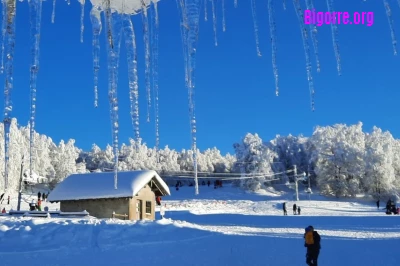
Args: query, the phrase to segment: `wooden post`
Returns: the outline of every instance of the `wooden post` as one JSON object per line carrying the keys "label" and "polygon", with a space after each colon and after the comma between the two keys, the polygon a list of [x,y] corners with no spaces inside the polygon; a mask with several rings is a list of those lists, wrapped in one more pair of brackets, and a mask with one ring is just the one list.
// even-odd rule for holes
{"label": "wooden post", "polygon": [[22,198],[22,185],[23,169],[24,156],[23,154],[22,159],[20,171],[19,189],[18,196],[18,200],[17,211],[20,211],[21,202]]}

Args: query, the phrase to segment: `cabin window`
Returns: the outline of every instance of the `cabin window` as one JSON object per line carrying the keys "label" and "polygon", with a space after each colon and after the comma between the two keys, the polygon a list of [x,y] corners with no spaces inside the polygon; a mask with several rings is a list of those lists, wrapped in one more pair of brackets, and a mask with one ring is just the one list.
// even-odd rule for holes
{"label": "cabin window", "polygon": [[151,201],[146,201],[146,214],[151,214],[151,208],[152,210],[151,205]]}

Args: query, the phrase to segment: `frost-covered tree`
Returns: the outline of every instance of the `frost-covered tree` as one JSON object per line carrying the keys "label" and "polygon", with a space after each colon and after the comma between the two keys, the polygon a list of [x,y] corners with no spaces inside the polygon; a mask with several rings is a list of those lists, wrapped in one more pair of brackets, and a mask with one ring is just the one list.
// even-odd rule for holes
{"label": "frost-covered tree", "polygon": [[361,122],[356,125],[348,126],[341,124],[325,127],[317,127],[314,132],[310,140],[314,149],[312,153],[312,160],[315,166],[315,172],[317,175],[317,183],[322,193],[333,195],[337,197],[346,196],[353,196],[360,191],[360,184],[363,176],[364,164],[365,140]]}
{"label": "frost-covered tree", "polygon": [[269,180],[273,179],[273,172],[271,167],[271,163],[272,163],[277,154],[263,143],[262,139],[256,134],[252,134],[248,133],[243,139],[241,143],[235,143],[234,146],[235,151],[237,160],[235,167],[234,166],[235,171],[243,173],[249,173],[255,176],[251,178],[240,179],[240,186],[246,189],[253,190],[257,190],[264,186]]}
{"label": "frost-covered tree", "polygon": [[390,132],[382,132],[382,130],[374,126],[372,133],[366,135],[365,172],[363,183],[365,190],[378,199],[382,197],[391,196],[395,195],[399,189],[396,185],[395,162],[396,159],[394,155],[396,151],[396,143]]}

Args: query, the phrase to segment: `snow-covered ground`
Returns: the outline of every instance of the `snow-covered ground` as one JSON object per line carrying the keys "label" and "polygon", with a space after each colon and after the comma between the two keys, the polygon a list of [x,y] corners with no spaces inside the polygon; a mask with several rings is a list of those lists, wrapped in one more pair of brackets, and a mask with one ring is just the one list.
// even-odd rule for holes
{"label": "snow-covered ground", "polygon": [[[322,247],[319,262],[323,266],[368,265],[399,265],[398,248],[400,241],[400,215],[385,215],[384,210],[377,210],[375,202],[363,200],[349,201],[329,199],[313,194],[310,202],[305,194],[300,196],[301,215],[292,215],[292,193],[288,193],[271,190],[256,194],[246,193],[236,188],[229,187],[217,188],[200,186],[200,195],[194,196],[194,187],[182,187],[179,191],[171,190],[172,196],[163,198],[167,217],[161,220],[158,212],[156,222],[135,222],[109,219],[19,218],[6,216],[0,217],[0,265],[7,265],[157,265],[230,265],[305,265],[305,250],[302,236],[306,226],[313,225],[322,237]],[[288,215],[283,217],[281,207],[283,201],[287,201]],[[23,209],[36,195],[25,195]],[[59,205],[45,203],[52,210],[56,210]],[[17,205],[14,196],[10,205]]]}

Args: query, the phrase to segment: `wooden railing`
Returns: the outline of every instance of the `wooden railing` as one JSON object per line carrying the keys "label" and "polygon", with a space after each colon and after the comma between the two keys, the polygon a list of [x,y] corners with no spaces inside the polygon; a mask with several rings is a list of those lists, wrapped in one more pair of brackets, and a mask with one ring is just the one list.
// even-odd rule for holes
{"label": "wooden railing", "polygon": [[128,220],[128,215],[126,214],[117,214],[114,212],[113,211],[112,218],[117,218],[122,219],[123,217],[123,220]]}

